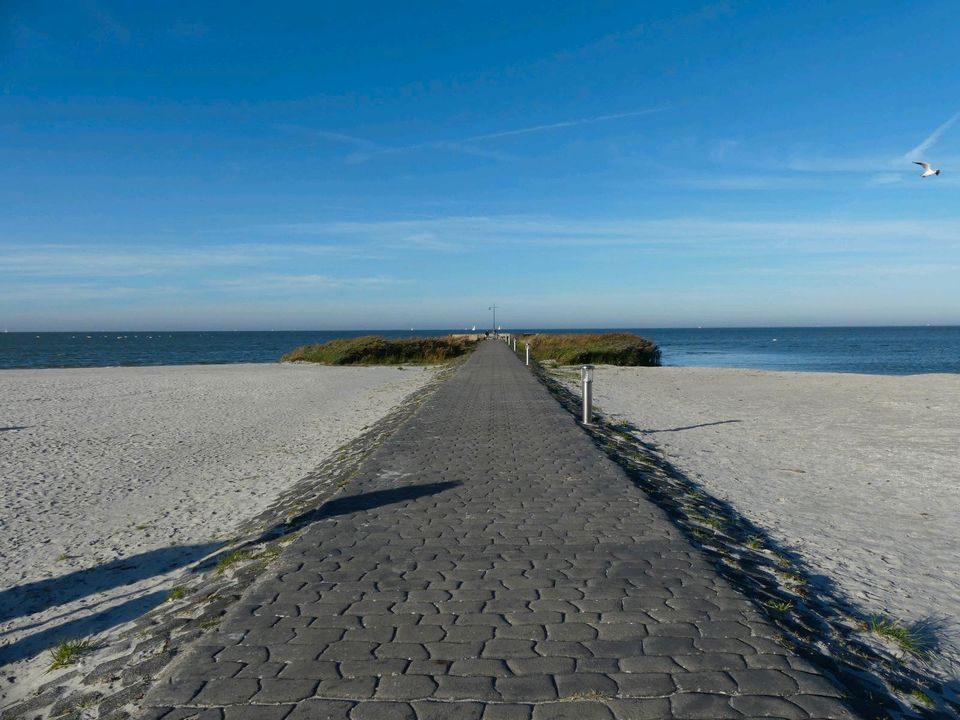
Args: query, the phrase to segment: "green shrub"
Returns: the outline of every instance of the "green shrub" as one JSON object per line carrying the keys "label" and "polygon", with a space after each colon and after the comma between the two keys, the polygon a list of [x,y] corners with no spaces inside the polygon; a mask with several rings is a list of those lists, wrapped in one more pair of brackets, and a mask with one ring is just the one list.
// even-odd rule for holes
{"label": "green shrub", "polygon": [[439,364],[462,355],[473,349],[475,342],[464,338],[443,337],[429,338],[410,338],[390,340],[379,336],[365,336],[357,338],[337,339],[321,344],[302,346],[283,356],[280,360],[284,362],[304,361],[331,365],[416,364]]}
{"label": "green shrub", "polygon": [[520,337],[521,342],[529,343],[532,355],[537,361],[554,360],[561,365],[602,364],[629,366],[659,366],[661,359],[660,349],[652,341],[632,333],[621,332],[598,334],[537,334]]}

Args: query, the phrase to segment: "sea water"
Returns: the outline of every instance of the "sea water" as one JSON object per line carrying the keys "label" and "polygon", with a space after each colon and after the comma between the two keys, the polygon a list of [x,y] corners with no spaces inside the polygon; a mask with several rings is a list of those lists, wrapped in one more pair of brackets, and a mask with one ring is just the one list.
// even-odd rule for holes
{"label": "sea water", "polygon": [[[830,327],[820,328],[628,328],[656,342],[661,347],[664,366],[732,367],[798,371],[844,372],[879,374],[960,373],[960,327]],[[456,331],[439,329],[412,331],[294,331],[182,332],[154,331],[25,333],[0,333],[0,368],[85,367],[229,363],[278,361],[281,355],[301,345],[324,342],[333,338],[375,334],[391,337],[436,336]],[[603,332],[612,329],[550,329],[543,332]],[[537,329],[517,329],[513,332],[529,332]]]}

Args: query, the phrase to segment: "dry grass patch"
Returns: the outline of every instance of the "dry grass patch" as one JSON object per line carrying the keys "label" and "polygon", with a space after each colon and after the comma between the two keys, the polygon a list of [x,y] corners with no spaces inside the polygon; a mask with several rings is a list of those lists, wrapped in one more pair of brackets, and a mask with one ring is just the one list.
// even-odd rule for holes
{"label": "dry grass patch", "polygon": [[379,336],[365,336],[357,338],[337,339],[320,344],[302,346],[282,356],[281,362],[293,362],[300,361],[331,365],[368,365],[439,364],[463,355],[472,350],[477,342],[463,338],[446,337],[389,339]]}
{"label": "dry grass patch", "polygon": [[625,366],[660,366],[661,354],[657,345],[649,340],[633,333],[620,332],[597,334],[537,334],[521,337],[521,341],[529,344],[532,356],[538,361],[553,360],[562,365],[589,364],[605,364]]}

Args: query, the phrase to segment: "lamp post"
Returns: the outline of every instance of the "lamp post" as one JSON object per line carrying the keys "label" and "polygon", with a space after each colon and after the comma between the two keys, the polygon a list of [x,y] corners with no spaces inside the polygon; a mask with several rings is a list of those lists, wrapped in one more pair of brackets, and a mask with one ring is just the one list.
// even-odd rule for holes
{"label": "lamp post", "polygon": [[500,336],[497,330],[496,319],[496,310],[498,306],[494,304],[488,307],[488,310],[492,310],[493,314],[493,320],[492,329],[496,337]]}

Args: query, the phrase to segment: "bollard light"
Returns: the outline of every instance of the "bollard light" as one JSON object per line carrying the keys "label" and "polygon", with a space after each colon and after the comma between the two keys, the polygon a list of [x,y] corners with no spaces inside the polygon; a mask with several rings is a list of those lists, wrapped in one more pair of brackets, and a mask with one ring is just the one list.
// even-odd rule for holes
{"label": "bollard light", "polygon": [[592,418],[592,386],[594,365],[581,365],[582,394],[583,400],[582,423],[590,426]]}

